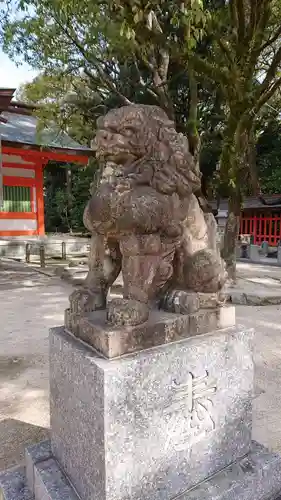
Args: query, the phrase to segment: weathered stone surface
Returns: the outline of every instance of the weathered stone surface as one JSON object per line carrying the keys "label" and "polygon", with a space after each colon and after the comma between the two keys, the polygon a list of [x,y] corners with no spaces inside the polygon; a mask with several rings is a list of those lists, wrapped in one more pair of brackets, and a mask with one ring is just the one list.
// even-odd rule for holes
{"label": "weathered stone surface", "polygon": [[25,459],[26,473],[27,485],[29,489],[33,494],[34,491],[34,465],[45,460],[49,459],[52,455],[51,448],[51,444],[49,440],[46,440],[28,447],[25,450]]}
{"label": "weathered stone surface", "polygon": [[108,324],[118,326],[137,325],[142,324],[148,320],[149,314],[149,308],[148,304],[138,301],[130,299],[116,298],[111,301],[108,306],[107,316],[107,320]]}
{"label": "weathered stone surface", "polygon": [[[269,451],[259,444],[252,442],[250,452],[245,456],[193,488],[175,497],[179,500],[276,500],[281,500],[281,457]],[[0,491],[1,499],[8,500],[80,500],[74,490],[54,459],[50,459],[35,467],[36,487],[36,496],[31,495],[26,487],[25,482],[24,467],[19,467],[0,475]],[[162,495],[161,499],[166,497]]]}
{"label": "weathered stone surface", "polygon": [[249,259],[253,262],[258,262],[261,260],[260,247],[257,245],[250,245],[249,248]]}
{"label": "weathered stone surface", "polygon": [[25,472],[25,467],[19,466],[10,470],[0,473],[0,500],[32,500],[32,496],[27,486]]}
{"label": "weathered stone surface", "polygon": [[277,262],[279,266],[281,263],[281,246],[279,245],[278,244],[277,251]]}
{"label": "weathered stone surface", "polygon": [[231,327],[235,325],[236,324],[236,320],[235,307],[231,306],[227,306],[229,307],[221,307],[218,312],[218,328],[222,329]]}
{"label": "weathered stone surface", "polygon": [[168,312],[180,314],[189,314],[197,311],[201,309],[211,309],[221,307],[225,303],[226,299],[224,292],[214,293],[207,293],[193,292],[182,290],[174,290],[174,291],[167,293],[165,297],[161,300],[160,304],[160,308]]}
{"label": "weathered stone surface", "polygon": [[281,304],[281,291],[279,292],[270,290],[270,289],[266,290],[259,288],[256,294],[253,292],[249,292],[241,290],[230,289],[227,291],[227,295],[228,301],[232,303],[232,304],[253,306],[254,305],[258,306],[275,305]]}
{"label": "weathered stone surface", "polygon": [[[92,234],[91,249],[89,261],[89,272],[83,288],[71,296],[69,309],[88,313],[101,308],[105,309],[108,290],[122,269],[124,283],[123,300],[108,308],[109,321],[117,325],[140,324],[146,321],[149,313],[148,304],[163,298],[169,288],[172,298],[174,290],[189,290],[199,292],[218,292],[225,283],[226,273],[216,243],[216,222],[212,213],[204,214],[196,194],[201,188],[201,174],[189,150],[188,140],[176,131],[173,123],[161,108],[147,105],[133,105],[111,110],[106,116],[98,120],[98,130],[93,144],[97,157],[106,165],[99,187],[93,191],[84,213],[84,224]],[[187,304],[183,304],[183,313],[190,312]],[[135,308],[129,307],[133,300]]]}
{"label": "weathered stone surface", "polygon": [[217,308],[218,306],[222,306],[225,302],[225,294],[224,292],[221,292],[217,293],[197,293],[199,301],[199,308],[205,309],[205,308],[209,309],[210,308]]}
{"label": "weathered stone surface", "polygon": [[271,453],[259,444],[253,443],[250,453],[245,457],[231,465],[208,480],[202,483],[191,491],[187,492],[179,497],[178,500],[276,500],[280,500],[281,490],[281,456]]}
{"label": "weathered stone surface", "polygon": [[193,335],[199,335],[205,333],[211,332],[217,330],[218,322],[218,310],[212,309],[208,310],[206,309],[190,315],[189,318],[189,332],[190,336]]}
{"label": "weathered stone surface", "polygon": [[56,461],[52,457],[44,462],[40,462],[34,465],[34,500],[79,500],[73,488],[61,470]]}
{"label": "weathered stone surface", "polygon": [[[281,456],[271,453],[259,444],[252,442],[250,450],[248,454],[199,484],[176,497],[179,500],[281,500]],[[59,467],[56,461],[52,458],[35,466],[36,496],[31,495],[27,489],[25,484],[24,467],[17,468],[0,475],[0,485],[2,477],[6,476],[2,483],[2,490],[0,490],[1,499],[6,500],[80,500],[65,475]],[[160,497],[165,499],[165,493]],[[90,500],[97,500],[92,496]]]}
{"label": "weathered stone surface", "polygon": [[197,293],[187,292],[183,290],[174,290],[174,291],[166,295],[161,302],[161,308],[169,312],[179,314],[189,314],[198,311],[200,307],[199,295]]}
{"label": "weathered stone surface", "polygon": [[227,306],[216,309],[204,309],[189,315],[167,313],[157,310],[152,311],[147,322],[135,326],[119,327],[109,325],[106,321],[106,311],[96,311],[87,316],[76,315],[67,310],[65,314],[65,324],[67,329],[72,333],[93,347],[107,358],[111,358],[172,342],[209,332],[218,329],[228,328],[235,325],[235,309],[231,306]]}
{"label": "weathered stone surface", "polygon": [[252,343],[252,332],[234,328],[230,328],[210,334],[176,342],[109,361],[98,356],[95,351],[61,329],[52,330],[50,334],[51,420],[53,453],[83,500],[130,500],[168,500],[220,470],[249,451],[251,438],[251,406],[253,382]]}

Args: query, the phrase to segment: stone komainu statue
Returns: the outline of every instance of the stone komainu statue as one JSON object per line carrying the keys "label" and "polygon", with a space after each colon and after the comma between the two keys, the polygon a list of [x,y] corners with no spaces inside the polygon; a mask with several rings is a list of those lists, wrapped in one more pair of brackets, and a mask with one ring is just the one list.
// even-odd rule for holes
{"label": "stone komainu statue", "polygon": [[225,281],[224,266],[217,250],[216,239],[216,223],[212,214],[203,213],[194,194],[201,186],[201,176],[189,151],[187,138],[176,132],[173,124],[162,109],[153,106],[131,105],[110,111],[105,117],[98,119],[98,129],[94,142],[97,158],[105,163],[105,168],[99,187],[93,194],[84,212],[84,224],[92,234],[92,241],[89,262],[89,272],[83,288],[72,295],[71,301],[81,313],[106,308],[106,299],[109,288],[122,270],[124,284],[123,299],[115,299],[108,306],[107,321],[117,324],[138,324],[147,320],[152,304],[174,311],[179,295],[189,297],[191,293],[218,293]]}

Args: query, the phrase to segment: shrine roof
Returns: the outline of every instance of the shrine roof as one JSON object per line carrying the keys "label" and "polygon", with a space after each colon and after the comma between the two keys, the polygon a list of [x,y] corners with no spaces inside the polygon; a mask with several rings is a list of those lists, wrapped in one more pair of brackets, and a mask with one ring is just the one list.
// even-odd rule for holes
{"label": "shrine roof", "polygon": [[68,134],[62,131],[54,124],[38,132],[38,118],[32,113],[41,106],[34,104],[29,104],[13,100],[15,89],[6,89],[0,88],[0,137],[3,150],[11,152],[18,151],[25,155],[33,153],[44,158],[62,161],[66,161],[87,163],[89,157],[94,156],[94,151],[90,148],[80,144],[69,136]]}
{"label": "shrine roof", "polygon": [[[265,195],[264,197],[268,205],[264,205],[259,198],[254,196],[245,198],[242,204],[242,210],[249,210],[254,209],[267,210],[272,209],[281,208],[280,200],[281,198],[281,194],[277,194],[273,195]],[[223,212],[228,213],[228,199],[222,199],[219,204],[219,208],[217,205],[217,201],[211,200],[210,203],[214,211],[218,209],[219,212]]]}
{"label": "shrine roof", "polygon": [[25,145],[44,146],[52,148],[69,149],[82,152],[81,154],[88,152],[89,153],[94,153],[91,149],[85,146],[81,145],[64,132],[59,130],[54,127],[42,130],[42,132],[38,133],[37,128],[38,120],[35,116],[31,116],[8,112],[2,112],[1,117],[3,121],[0,122],[0,134],[2,143],[7,140],[10,143],[20,143]]}

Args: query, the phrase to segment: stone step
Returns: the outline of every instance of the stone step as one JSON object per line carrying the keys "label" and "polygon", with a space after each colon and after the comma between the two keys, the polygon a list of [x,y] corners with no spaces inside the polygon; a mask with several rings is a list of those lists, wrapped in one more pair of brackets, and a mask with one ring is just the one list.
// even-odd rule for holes
{"label": "stone step", "polygon": [[34,500],[79,500],[79,498],[54,459],[49,459],[45,461],[37,463],[34,467]]}
{"label": "stone step", "polygon": [[213,476],[208,480],[201,483],[192,489],[177,496],[177,500],[270,500],[281,500],[281,457],[277,454],[272,453],[259,444],[253,441],[251,450],[245,457],[232,464]]}
{"label": "stone step", "polygon": [[[245,456],[193,488],[176,496],[176,500],[281,500],[281,459],[279,455],[270,452],[261,445],[253,441],[251,451]],[[27,487],[26,472],[25,467],[17,467],[6,472],[0,473],[0,500],[81,500],[53,457],[46,460],[40,461],[33,464],[33,476],[34,496]],[[43,455],[48,446],[44,443],[41,449],[37,445],[30,455],[30,461],[32,456],[37,460]]]}
{"label": "stone step", "polygon": [[76,494],[65,476],[62,472],[57,462],[52,456],[51,448],[51,444],[48,440],[28,447],[25,452],[26,470],[27,483],[30,491],[32,492],[34,500],[79,500]]}
{"label": "stone step", "polygon": [[34,494],[34,468],[37,463],[43,462],[51,458],[52,458],[51,445],[49,439],[44,441],[40,442],[30,446],[25,449],[25,460],[27,483],[30,491]]}
{"label": "stone step", "polygon": [[33,500],[33,496],[27,486],[27,483],[25,467],[21,466],[17,467],[4,472],[0,473],[0,500]]}
{"label": "stone step", "polygon": [[61,470],[57,462],[51,455],[51,448],[49,440],[27,447],[25,455],[26,466],[14,468],[0,474],[0,500],[78,500],[79,499],[66,477]]}

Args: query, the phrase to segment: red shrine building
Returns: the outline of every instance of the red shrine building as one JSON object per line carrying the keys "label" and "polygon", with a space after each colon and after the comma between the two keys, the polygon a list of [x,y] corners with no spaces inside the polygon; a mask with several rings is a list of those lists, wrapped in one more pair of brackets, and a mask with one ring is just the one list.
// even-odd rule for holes
{"label": "red shrine building", "polygon": [[15,89],[0,89],[0,187],[2,191],[0,211],[0,237],[37,236],[44,236],[45,232],[44,215],[44,201],[43,170],[49,161],[53,161],[86,165],[93,154],[92,150],[80,145],[63,132],[53,129],[44,130],[39,136],[37,132],[38,119],[33,115],[34,107],[26,104],[17,102],[12,100]]}
{"label": "red shrine building", "polygon": [[[281,194],[277,194],[275,195],[269,195],[265,197],[268,205],[263,205],[259,199],[255,197],[248,197],[243,202],[240,219],[240,233],[241,237],[250,236],[253,244],[260,245],[265,241],[270,245],[268,246],[276,247],[281,240]],[[219,227],[223,233],[228,213],[228,204],[227,200],[221,200],[216,215]],[[214,201],[212,205],[214,209],[217,208]]]}

